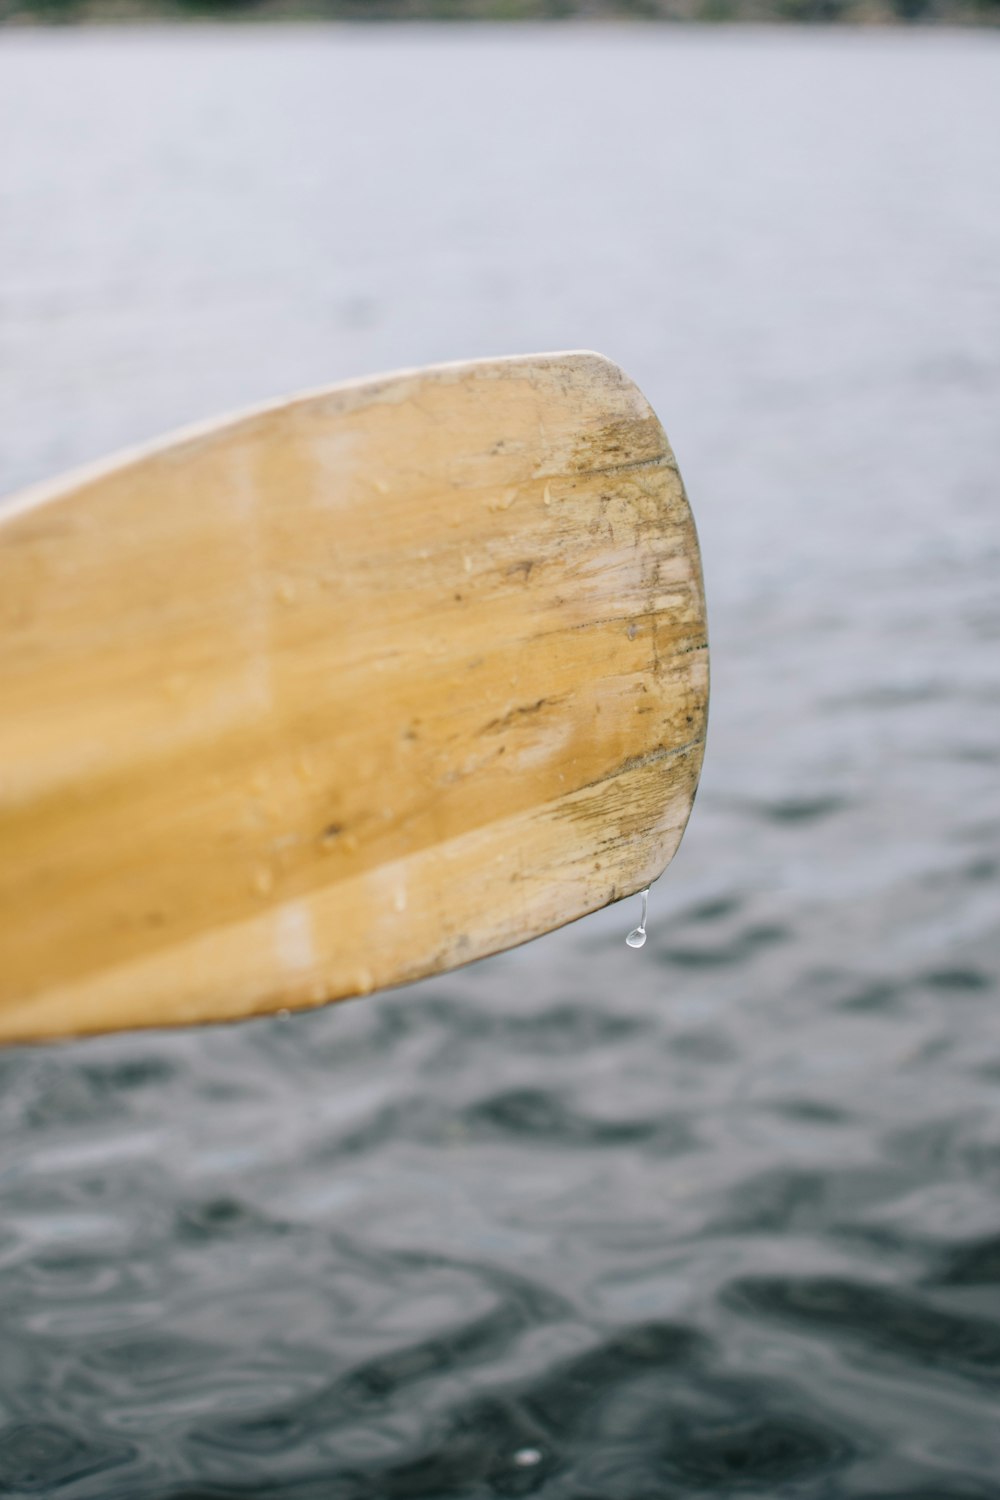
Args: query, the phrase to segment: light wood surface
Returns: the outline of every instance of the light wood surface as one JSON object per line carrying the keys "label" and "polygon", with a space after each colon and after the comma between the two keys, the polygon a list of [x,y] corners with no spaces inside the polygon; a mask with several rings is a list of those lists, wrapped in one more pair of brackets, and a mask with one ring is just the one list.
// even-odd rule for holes
{"label": "light wood surface", "polygon": [[659,422],[636,387],[611,362],[586,352],[444,366],[331,388],[188,432],[19,497],[0,516],[0,1041],[225,1019],[319,1004],[439,972],[532,938],[647,885],[672,858],[689,815],[702,759],[707,703],[706,623],[697,542],[679,474]]}

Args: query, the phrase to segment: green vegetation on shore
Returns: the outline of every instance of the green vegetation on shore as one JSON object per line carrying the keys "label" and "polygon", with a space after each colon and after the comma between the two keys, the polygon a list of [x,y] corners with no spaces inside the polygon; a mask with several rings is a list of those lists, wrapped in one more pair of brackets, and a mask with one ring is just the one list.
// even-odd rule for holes
{"label": "green vegetation on shore", "polygon": [[320,19],[383,22],[398,20],[505,20],[626,19],[661,21],[852,23],[856,24],[931,23],[990,25],[1000,24],[1000,0],[0,0],[0,24],[206,19],[257,20]]}

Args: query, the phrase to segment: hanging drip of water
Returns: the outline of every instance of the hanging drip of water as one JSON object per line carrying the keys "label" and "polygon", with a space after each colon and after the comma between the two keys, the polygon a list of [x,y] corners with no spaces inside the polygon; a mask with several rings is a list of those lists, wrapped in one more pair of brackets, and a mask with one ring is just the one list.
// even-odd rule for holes
{"label": "hanging drip of water", "polygon": [[646,887],[640,894],[642,898],[642,910],[640,922],[626,937],[626,944],[632,948],[640,948],[645,944],[647,936],[646,927],[649,892],[650,888]]}

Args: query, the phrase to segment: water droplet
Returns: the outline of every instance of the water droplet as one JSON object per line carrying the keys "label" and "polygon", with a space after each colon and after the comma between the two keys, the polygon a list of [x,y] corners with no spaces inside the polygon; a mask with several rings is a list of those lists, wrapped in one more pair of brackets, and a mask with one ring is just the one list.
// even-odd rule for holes
{"label": "water droplet", "polygon": [[628,933],[626,940],[627,945],[633,948],[641,948],[645,944],[647,936],[646,929],[646,923],[648,907],[649,886],[641,892],[642,900],[642,912],[640,922],[637,927]]}
{"label": "water droplet", "polygon": [[537,1465],[542,1461],[543,1455],[539,1449],[531,1447],[526,1447],[517,1451],[514,1455],[514,1463],[519,1467],[531,1467]]}
{"label": "water droplet", "polygon": [[282,1008],[277,1011],[276,1014],[277,1019],[284,1021],[289,1019],[291,1015],[291,1011],[287,1008]]}

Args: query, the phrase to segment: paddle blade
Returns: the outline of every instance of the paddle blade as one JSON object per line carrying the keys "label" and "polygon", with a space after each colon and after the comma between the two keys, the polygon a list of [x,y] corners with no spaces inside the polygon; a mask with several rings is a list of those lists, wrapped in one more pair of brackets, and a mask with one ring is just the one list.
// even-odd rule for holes
{"label": "paddle blade", "polygon": [[659,423],[639,391],[614,365],[594,354],[564,354],[446,366],[331,388],[178,435],[17,499],[0,520],[0,1041],[227,1019],[322,1003],[437,973],[532,938],[647,885],[673,856],[689,814],[702,759],[707,699],[706,626],[697,542],[677,468]]}

